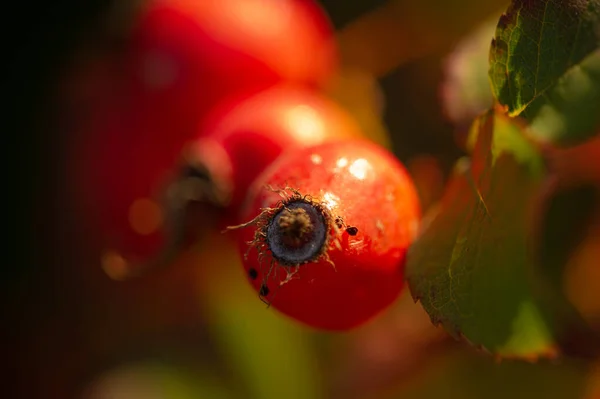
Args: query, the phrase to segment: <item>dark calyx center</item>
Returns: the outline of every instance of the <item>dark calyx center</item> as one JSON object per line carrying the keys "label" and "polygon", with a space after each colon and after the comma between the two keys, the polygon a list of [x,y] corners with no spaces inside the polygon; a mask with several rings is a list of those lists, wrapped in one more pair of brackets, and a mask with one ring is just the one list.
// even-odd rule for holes
{"label": "dark calyx center", "polygon": [[267,227],[267,243],[275,259],[282,265],[297,265],[314,260],[320,256],[326,241],[327,226],[325,217],[321,209],[313,204],[303,201],[295,201],[285,205],[279,212],[274,215]]}
{"label": "dark calyx center", "polygon": [[277,222],[281,236],[282,234],[282,243],[289,247],[299,247],[311,239],[314,228],[309,215],[305,209],[298,207],[300,208],[290,209],[287,208],[282,210]]}

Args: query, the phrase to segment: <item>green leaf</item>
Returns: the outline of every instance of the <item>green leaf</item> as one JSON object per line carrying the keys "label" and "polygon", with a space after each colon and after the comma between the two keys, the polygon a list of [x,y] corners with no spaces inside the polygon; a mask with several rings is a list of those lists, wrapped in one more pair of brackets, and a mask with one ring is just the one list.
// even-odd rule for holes
{"label": "green leaf", "polygon": [[532,102],[521,115],[530,122],[530,134],[543,140],[559,143],[578,143],[583,141],[591,135],[600,133],[600,50],[597,50],[584,59],[580,64],[569,69],[545,95]]}
{"label": "green leaf", "polygon": [[599,114],[600,104],[600,63],[598,59],[600,46],[600,0],[514,0],[504,16],[500,18],[490,52],[490,65],[489,74],[494,95],[499,102],[507,107],[510,116],[522,116],[532,124],[532,132],[540,138],[560,143],[576,142],[597,133],[600,126]]}
{"label": "green leaf", "polygon": [[459,162],[439,207],[411,248],[408,259],[407,278],[413,297],[421,302],[435,324],[441,323],[454,337],[462,336],[472,343],[501,356],[532,358],[555,355],[555,345],[551,329],[543,318],[528,280],[532,260],[530,256],[531,219],[535,208],[535,202],[545,171],[542,159],[536,148],[524,139],[520,128],[508,118],[490,111],[478,120],[479,131],[471,162],[464,159]]}

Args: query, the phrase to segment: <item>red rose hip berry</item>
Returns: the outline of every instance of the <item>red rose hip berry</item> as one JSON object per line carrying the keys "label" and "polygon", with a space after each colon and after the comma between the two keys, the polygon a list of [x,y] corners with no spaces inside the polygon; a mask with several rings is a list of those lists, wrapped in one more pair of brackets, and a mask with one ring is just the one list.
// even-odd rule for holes
{"label": "red rose hip berry", "polygon": [[238,102],[225,102],[215,109],[199,132],[198,137],[191,145],[187,157],[190,168],[200,170],[212,179],[210,189],[214,194],[210,197],[225,200],[217,205],[228,210],[231,217],[235,218],[250,186],[263,170],[281,154],[287,151],[319,144],[323,142],[362,137],[362,132],[352,117],[334,102],[310,89],[284,83]]}
{"label": "red rose hip berry", "polygon": [[404,268],[407,249],[415,237],[420,217],[420,209],[415,189],[405,169],[393,155],[373,143],[362,140],[347,140],[322,144],[283,155],[262,174],[252,187],[244,213],[249,222],[230,228],[237,230],[240,250],[244,257],[243,264],[250,281],[263,300],[284,313],[306,324],[320,329],[343,330],[363,324],[387,307],[398,297],[404,285]]}
{"label": "red rose hip berry", "polygon": [[316,86],[325,84],[335,71],[337,55],[330,22],[321,8],[313,0],[150,0],[143,8],[132,30],[127,62],[128,77],[131,84],[132,106],[146,109],[150,117],[163,128],[171,132],[179,130],[184,135],[194,128],[205,112],[215,104],[232,95],[254,93],[283,81]]}

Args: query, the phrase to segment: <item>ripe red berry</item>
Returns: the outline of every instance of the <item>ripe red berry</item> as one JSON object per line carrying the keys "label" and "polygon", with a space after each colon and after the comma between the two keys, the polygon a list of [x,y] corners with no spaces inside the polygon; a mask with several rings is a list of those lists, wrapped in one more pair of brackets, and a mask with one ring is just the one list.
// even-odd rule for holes
{"label": "ripe red berry", "polygon": [[132,107],[144,108],[150,118],[172,133],[178,131],[190,133],[206,111],[226,97],[239,93],[254,93],[282,81],[295,82],[310,85],[320,85],[329,79],[336,66],[336,52],[330,24],[324,11],[313,0],[151,0],[142,10],[132,32],[127,63],[132,91]]}
{"label": "ripe red berry", "polygon": [[202,170],[213,178],[213,191],[221,193],[229,199],[222,205],[233,215],[241,205],[250,186],[257,176],[284,151],[315,145],[323,142],[348,138],[359,138],[363,135],[352,118],[334,102],[306,88],[288,85],[280,85],[238,103],[227,103],[215,111],[198,134],[200,138],[194,142],[188,155],[188,161],[191,166]]}
{"label": "ripe red berry", "polygon": [[306,324],[322,329],[345,330],[362,324],[391,304],[398,296],[404,284],[404,267],[407,248],[416,235],[420,214],[418,199],[410,178],[402,165],[387,151],[372,143],[361,140],[348,140],[340,142],[332,142],[288,153],[282,156],[265,171],[253,186],[244,214],[250,221],[230,229],[239,229],[238,240],[247,276],[261,298],[282,312]]}

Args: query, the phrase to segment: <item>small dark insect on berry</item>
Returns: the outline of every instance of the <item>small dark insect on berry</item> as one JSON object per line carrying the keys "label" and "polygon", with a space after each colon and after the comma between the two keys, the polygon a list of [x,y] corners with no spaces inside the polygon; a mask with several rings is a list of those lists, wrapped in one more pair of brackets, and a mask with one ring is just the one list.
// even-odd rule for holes
{"label": "small dark insect on berry", "polygon": [[252,268],[248,271],[249,277],[253,280],[254,280],[258,277],[258,273],[256,269]]}
{"label": "small dark insect on berry", "polygon": [[346,228],[346,232],[351,236],[355,236],[358,232],[358,228],[353,226],[349,226]]}

